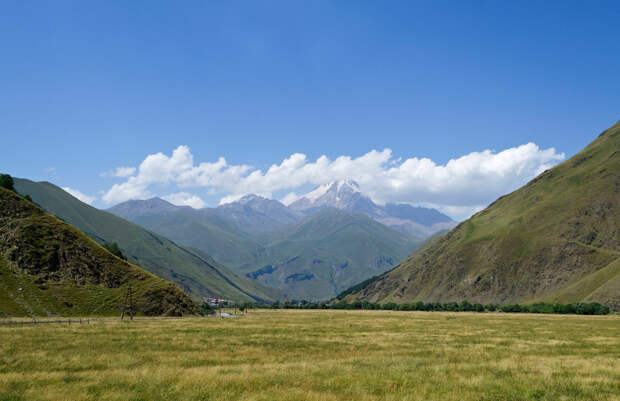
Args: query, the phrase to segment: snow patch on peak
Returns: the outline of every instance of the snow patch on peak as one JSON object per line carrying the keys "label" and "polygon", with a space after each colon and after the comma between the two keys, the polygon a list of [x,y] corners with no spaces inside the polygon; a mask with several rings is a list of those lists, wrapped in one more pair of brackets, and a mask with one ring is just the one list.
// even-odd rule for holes
{"label": "snow patch on peak", "polygon": [[255,200],[264,199],[266,199],[254,194],[247,194],[245,195],[237,201],[241,203],[246,203]]}
{"label": "snow patch on peak", "polygon": [[340,181],[332,181],[328,183],[321,185],[312,191],[301,197],[306,199],[311,202],[313,202],[320,198],[329,192],[339,192],[348,190],[350,192],[361,192],[359,185],[355,181],[351,180],[344,180]]}
{"label": "snow patch on peak", "polygon": [[360,188],[357,182],[356,182],[352,180],[344,180],[338,182],[338,191],[341,191],[343,187],[349,188],[355,192],[360,192]]}
{"label": "snow patch on peak", "polygon": [[314,201],[327,193],[334,183],[335,182],[329,182],[331,183],[324,184],[318,187],[312,191],[302,197],[311,201]]}

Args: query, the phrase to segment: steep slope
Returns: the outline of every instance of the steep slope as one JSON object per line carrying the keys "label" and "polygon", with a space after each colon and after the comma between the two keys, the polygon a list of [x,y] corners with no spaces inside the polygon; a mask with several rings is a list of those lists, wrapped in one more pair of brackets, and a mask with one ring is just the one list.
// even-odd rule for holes
{"label": "steep slope", "polygon": [[241,265],[253,260],[263,249],[256,238],[252,238],[240,231],[229,221],[208,209],[198,210],[190,209],[158,214],[145,214],[132,218],[133,222],[141,226],[165,236],[182,245],[200,250],[208,254],[221,263],[231,267]]}
{"label": "steep slope", "polygon": [[249,277],[255,279],[266,285],[282,289],[290,298],[316,300],[332,297],[341,291],[356,283],[392,268],[419,244],[406,236],[383,225],[366,216],[335,209],[325,209],[307,218],[281,234],[281,238],[268,246],[254,264],[240,269]]}
{"label": "steep slope", "polygon": [[620,309],[620,228],[620,122],[602,134],[579,154],[542,174],[520,189],[500,198],[491,205],[454,229],[431,245],[414,253],[397,268],[374,281],[348,299],[403,302],[416,300],[435,301],[467,300],[478,302],[525,302],[537,300],[569,302],[584,301],[598,301]]}
{"label": "steep slope", "polygon": [[99,243],[107,242],[112,243],[116,241],[131,262],[158,276],[174,282],[190,295],[196,298],[216,296],[239,301],[273,300],[272,291],[265,288],[262,292],[254,293],[245,288],[236,275],[220,265],[216,266],[190,250],[181,247],[169,240],[114,215],[97,209],[85,204],[56,186],[45,182],[37,183],[22,179],[15,179],[16,190],[22,194],[29,194],[35,202],[51,213],[81,230]]}
{"label": "steep slope", "polygon": [[197,313],[196,304],[176,286],[152,275],[116,257],[98,245],[78,230],[50,215],[13,192],[0,187],[0,315],[47,315],[51,314],[72,315],[112,315],[120,313],[127,289],[131,285],[136,311],[146,315],[176,315]]}
{"label": "steep slope", "polygon": [[358,184],[353,180],[331,182],[319,187],[289,205],[289,209],[308,215],[324,208],[330,207],[351,212],[364,214],[376,220],[385,225],[421,241],[428,238],[441,231],[453,228],[457,223],[447,216],[433,209],[421,207],[416,207],[406,204],[393,204],[379,205],[375,203],[368,197],[363,195]]}

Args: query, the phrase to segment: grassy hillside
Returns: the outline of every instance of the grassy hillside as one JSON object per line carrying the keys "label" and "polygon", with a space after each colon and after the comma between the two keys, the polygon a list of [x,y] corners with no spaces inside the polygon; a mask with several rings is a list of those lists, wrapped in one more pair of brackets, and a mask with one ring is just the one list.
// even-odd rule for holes
{"label": "grassy hillside", "polygon": [[620,122],[606,131],[579,154],[542,174],[522,188],[498,200],[427,247],[414,253],[397,268],[374,281],[349,299],[402,302],[415,300],[436,301],[468,300],[485,303],[526,302],[536,300],[568,302],[585,301],[597,301],[618,309],[620,305]]}
{"label": "grassy hillside", "polygon": [[250,238],[233,226],[215,214],[208,211],[199,211],[191,209],[159,214],[147,214],[135,217],[132,221],[139,225],[169,238],[181,245],[202,250],[224,265],[233,267],[254,262],[257,255],[261,254],[263,247],[256,238]]}
{"label": "grassy hillside", "polygon": [[354,284],[392,268],[419,244],[400,233],[383,225],[364,215],[333,209],[324,209],[299,223],[280,235],[281,239],[269,245],[253,266],[246,266],[240,271],[268,286],[280,288],[291,298],[297,299],[320,300],[332,297]]}
{"label": "grassy hillside", "polygon": [[128,286],[131,285],[137,312],[147,315],[177,315],[197,312],[197,308],[193,301],[173,284],[158,278],[114,256],[76,229],[48,214],[13,192],[0,187],[0,315],[6,316],[35,315],[41,316],[53,314],[68,315],[119,315]]}
{"label": "grassy hillside", "polygon": [[38,183],[23,179],[15,179],[15,189],[22,194],[29,194],[35,202],[51,213],[81,230],[96,241],[100,243],[106,242],[111,243],[116,242],[131,262],[158,276],[174,282],[191,296],[196,298],[216,296],[239,301],[274,300],[273,291],[255,285],[251,290],[245,287],[242,280],[223,266],[214,264],[192,251],[182,247],[167,239],[112,214],[97,209],[85,204],[56,186],[46,182]]}

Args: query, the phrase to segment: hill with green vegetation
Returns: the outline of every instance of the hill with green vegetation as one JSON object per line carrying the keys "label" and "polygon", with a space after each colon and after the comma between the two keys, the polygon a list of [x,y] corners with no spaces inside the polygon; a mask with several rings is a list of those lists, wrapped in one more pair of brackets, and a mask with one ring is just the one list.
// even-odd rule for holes
{"label": "hill with green vegetation", "polygon": [[500,198],[488,207],[432,243],[415,252],[396,268],[373,281],[346,299],[385,302],[437,301],[442,302],[466,300],[483,303],[548,302],[599,302],[620,310],[620,122],[604,132],[586,148],[575,156],[540,175],[519,190]]}
{"label": "hill with green vegetation", "polygon": [[198,311],[195,303],[175,285],[146,272],[113,255],[75,228],[61,221],[15,193],[0,187],[0,316],[38,316],[55,315],[72,316],[120,314],[124,300],[130,285],[135,312],[146,315],[173,315],[194,314]]}
{"label": "hill with green vegetation", "polygon": [[354,284],[392,268],[418,246],[421,242],[382,224],[366,215],[333,208],[321,209],[305,217],[289,210],[279,202],[252,195],[248,195],[236,202],[215,208],[195,209],[171,205],[160,199],[126,202],[107,210],[130,219],[135,223],[169,238],[182,245],[205,252],[219,262],[224,264],[239,275],[268,287],[280,290],[290,299],[322,300],[330,298]]}
{"label": "hill with green vegetation", "polygon": [[276,290],[263,287],[259,284],[244,277],[240,277],[225,267],[214,262],[207,256],[182,247],[162,236],[154,233],[112,214],[87,205],[58,187],[48,182],[34,182],[29,180],[14,178],[15,188],[20,194],[27,194],[39,205],[47,211],[77,228],[100,244],[117,243],[129,262],[141,267],[157,276],[173,282],[195,299],[206,297],[217,297],[242,302],[271,301],[281,296]]}
{"label": "hill with green vegetation", "polygon": [[420,243],[364,215],[335,209],[323,209],[283,232],[278,239],[273,241],[256,259],[253,265],[238,267],[243,274],[269,286],[280,288],[293,299],[321,300],[332,297],[354,284],[392,268]]}
{"label": "hill with green vegetation", "polygon": [[[138,214],[134,212],[128,216],[129,220],[139,225],[168,238],[183,246],[201,250],[209,255],[219,262],[233,269],[237,266],[252,263],[261,252],[265,244],[259,237],[246,234],[218,213],[214,213],[212,209],[197,210],[188,208],[161,213],[146,213]],[[108,210],[116,214],[118,206]],[[132,202],[150,202],[150,200]]]}

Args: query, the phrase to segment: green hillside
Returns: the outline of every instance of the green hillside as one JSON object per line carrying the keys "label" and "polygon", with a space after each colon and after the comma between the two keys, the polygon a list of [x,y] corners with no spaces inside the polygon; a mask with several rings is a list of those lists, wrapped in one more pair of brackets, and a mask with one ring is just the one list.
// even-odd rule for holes
{"label": "green hillside", "polygon": [[280,235],[280,239],[267,246],[253,266],[244,266],[240,271],[266,285],[282,289],[290,298],[297,299],[320,300],[332,297],[354,284],[392,268],[419,244],[406,236],[366,216],[335,209],[324,209],[290,228]]}
{"label": "green hillside", "polygon": [[555,302],[597,301],[618,309],[620,302],[620,122],[602,134],[582,152],[542,174],[520,189],[501,198],[430,245],[414,253],[391,272],[380,277],[349,298],[361,300],[407,302],[416,300],[431,301],[468,300],[472,302],[491,303],[529,302],[539,300]]}
{"label": "green hillside", "polygon": [[158,276],[175,283],[195,299],[215,296],[238,301],[272,301],[278,296],[277,292],[257,285],[251,287],[245,286],[245,281],[223,266],[214,264],[195,252],[180,246],[160,235],[156,234],[112,214],[99,210],[80,201],[55,185],[45,182],[34,182],[23,179],[15,179],[15,188],[19,193],[30,195],[35,202],[49,212],[79,229],[99,243],[117,243],[130,262]]}
{"label": "green hillside", "polygon": [[120,313],[127,289],[131,285],[136,311],[145,315],[178,315],[198,312],[195,303],[176,286],[152,275],[114,256],[76,229],[52,216],[13,192],[0,187],[0,316],[51,315],[116,315]]}
{"label": "green hillside", "polygon": [[130,220],[139,225],[169,238],[181,245],[202,250],[219,262],[232,268],[236,266],[253,263],[263,250],[263,245],[259,244],[259,239],[251,237],[241,232],[231,224],[213,213],[208,213],[191,209],[192,210],[178,210],[173,212],[160,214],[148,214],[135,217]]}

